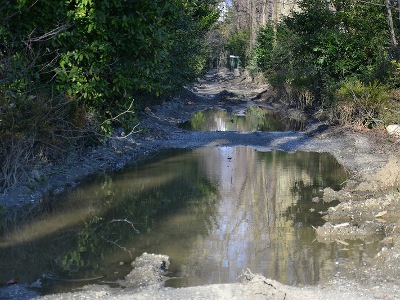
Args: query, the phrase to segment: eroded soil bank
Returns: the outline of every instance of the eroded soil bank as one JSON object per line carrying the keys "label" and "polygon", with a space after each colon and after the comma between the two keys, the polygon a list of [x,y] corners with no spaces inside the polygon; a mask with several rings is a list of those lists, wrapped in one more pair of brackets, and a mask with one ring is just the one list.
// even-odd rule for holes
{"label": "eroded soil bank", "polygon": [[[368,242],[369,238],[381,237],[381,250],[375,257],[360,257],[360,263],[342,266],[334,278],[323,279],[318,286],[306,287],[289,287],[245,271],[239,283],[177,289],[162,288],[157,277],[139,288],[114,289],[104,286],[89,286],[83,290],[75,293],[47,296],[43,299],[158,299],[162,298],[175,299],[382,299],[397,299],[400,294],[400,265],[398,261],[400,254],[400,218],[400,173],[399,142],[382,132],[358,130],[350,128],[328,127],[319,115],[307,116],[280,103],[267,85],[257,85],[243,77],[233,78],[225,73],[210,73],[207,77],[191,87],[181,96],[156,107],[148,108],[140,115],[143,132],[127,137],[120,130],[105,144],[69,158],[63,165],[48,166],[35,170],[35,180],[21,185],[0,196],[0,205],[8,208],[23,207],[28,203],[40,203],[40,199],[47,193],[57,194],[77,185],[81,179],[92,173],[111,171],[124,167],[127,163],[144,158],[162,149],[169,148],[190,148],[223,145],[227,146],[248,145],[264,150],[331,152],[349,172],[350,178],[338,193],[326,188],[323,201],[340,200],[341,204],[328,210],[324,217],[328,221],[325,225],[316,229],[319,239],[327,243],[339,243],[345,251],[348,240],[360,240]],[[250,105],[258,105],[287,114],[295,118],[306,118],[307,126],[305,132],[261,132],[249,133],[227,132],[195,132],[179,129],[178,124],[191,118],[194,112],[213,107],[234,111],[241,110]],[[22,285],[0,288],[0,298],[19,299],[37,297],[35,292],[27,294]]]}

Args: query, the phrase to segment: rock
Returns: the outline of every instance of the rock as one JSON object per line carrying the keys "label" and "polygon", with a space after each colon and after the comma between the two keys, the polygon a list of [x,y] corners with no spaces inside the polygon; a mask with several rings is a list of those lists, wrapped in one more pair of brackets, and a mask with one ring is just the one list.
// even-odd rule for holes
{"label": "rock", "polygon": [[326,202],[331,202],[338,199],[338,197],[337,192],[332,189],[328,187],[324,189],[323,196],[323,201]]}
{"label": "rock", "polygon": [[31,284],[30,285],[29,287],[32,288],[41,288],[42,286],[42,284],[41,279],[39,279],[37,280]]}
{"label": "rock", "polygon": [[373,217],[378,218],[379,218],[387,214],[387,213],[386,209],[385,211],[382,211],[378,213]]}
{"label": "rock", "polygon": [[151,286],[162,287],[165,281],[164,273],[168,269],[170,264],[170,258],[166,255],[152,254],[144,253],[135,259],[132,263],[133,270],[126,276],[124,281],[118,281],[122,286],[129,287],[147,287]]}
{"label": "rock", "polygon": [[337,191],[336,191],[331,188],[328,187],[324,189],[323,194],[323,201],[328,203],[337,200],[341,201],[345,201],[351,199],[352,197],[350,192],[344,189]]}
{"label": "rock", "polygon": [[316,232],[319,241],[330,241],[330,239],[336,240],[341,236],[341,240],[346,239],[357,239],[361,237],[367,237],[367,236],[371,237],[375,236],[381,226],[378,224],[370,223],[367,225],[363,224],[362,226],[355,226],[348,223],[347,222],[338,224],[333,224],[327,221],[324,225],[317,227]]}
{"label": "rock", "polygon": [[312,200],[312,202],[316,203],[320,202],[320,199],[317,195],[317,197],[313,197]]}
{"label": "rock", "polygon": [[377,173],[372,179],[375,181],[379,182],[382,186],[391,187],[396,187],[400,186],[400,158],[396,156],[392,155],[391,155],[386,165],[380,170]]}
{"label": "rock", "polygon": [[215,80],[215,74],[206,74],[205,77],[206,80],[211,81]]}
{"label": "rock", "polygon": [[393,247],[395,242],[393,236],[389,236],[385,237],[382,241],[381,239],[380,243],[381,244],[385,247],[389,248],[389,249]]}
{"label": "rock", "polygon": [[386,127],[387,132],[391,135],[393,135],[399,137],[400,137],[400,125],[395,124],[391,124]]}

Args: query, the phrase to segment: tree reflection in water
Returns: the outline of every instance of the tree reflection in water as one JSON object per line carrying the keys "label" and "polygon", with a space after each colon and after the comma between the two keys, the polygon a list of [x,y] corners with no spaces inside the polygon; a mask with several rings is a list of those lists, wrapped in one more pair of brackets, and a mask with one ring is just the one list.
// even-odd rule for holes
{"label": "tree reflection in water", "polygon": [[282,114],[257,106],[251,106],[242,112],[231,114],[222,109],[209,109],[197,112],[196,112],[191,120],[181,123],[180,127],[187,130],[200,131],[235,131],[244,132],[267,131],[296,131],[303,130],[305,126],[306,120],[302,120],[283,117]]}
{"label": "tree reflection in water", "polygon": [[[215,282],[234,282],[244,268],[248,268],[254,272],[258,272],[284,283],[293,284],[310,284],[318,282],[322,273],[331,272],[334,265],[331,255],[324,245],[315,242],[311,245],[315,237],[312,225],[322,224],[318,210],[327,209],[315,203],[310,200],[316,196],[321,196],[321,191],[326,185],[337,189],[346,177],[345,171],[330,154],[298,152],[294,153],[274,152],[260,152],[248,147],[229,148],[225,147],[212,152],[207,149],[198,149],[204,152],[203,171],[212,182],[217,182],[220,197],[215,215],[208,235],[198,237],[190,256],[187,260],[185,285],[191,285]],[[306,208],[314,206],[315,211],[312,215],[309,210],[299,209],[299,204],[304,202]]]}
{"label": "tree reflection in water", "polygon": [[[170,286],[182,286],[212,283],[235,282],[245,267],[286,284],[312,284],[333,273],[335,260],[340,256],[356,260],[359,256],[359,246],[350,246],[344,255],[335,245],[317,243],[312,226],[321,224],[319,210],[327,210],[323,203],[314,203],[310,199],[321,195],[321,190],[327,186],[337,189],[346,178],[346,172],[330,154],[299,152],[293,153],[257,151],[250,147],[207,147],[194,150],[172,150],[161,153],[152,159],[130,167],[114,174],[100,175],[59,198],[58,204],[14,227],[9,227],[0,242],[0,268],[5,278],[18,277],[29,283],[34,281],[43,273],[51,273],[70,278],[107,275],[107,282],[121,278],[130,271],[129,262],[144,252],[168,254],[171,258],[172,276],[182,278],[167,281]],[[46,292],[55,292],[68,287],[58,286]]]}

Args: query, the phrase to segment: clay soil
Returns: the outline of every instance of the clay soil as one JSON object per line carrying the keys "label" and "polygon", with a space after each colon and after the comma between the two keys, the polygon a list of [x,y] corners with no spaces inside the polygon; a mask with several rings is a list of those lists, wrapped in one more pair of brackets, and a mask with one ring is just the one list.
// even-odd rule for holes
{"label": "clay soil", "polygon": [[[141,132],[128,136],[120,130],[104,144],[72,156],[60,164],[43,167],[33,171],[40,180],[24,183],[0,196],[0,204],[7,209],[23,209],[24,205],[39,203],[41,198],[48,193],[57,194],[73,188],[88,175],[98,172],[110,172],[124,167],[127,163],[145,158],[163,149],[175,147],[186,148],[225,145],[246,145],[263,150],[306,151],[329,152],[349,171],[349,179],[340,191],[325,189],[322,201],[340,200],[340,204],[329,209],[325,214],[326,224],[316,229],[319,240],[328,243],[338,243],[346,246],[348,240],[380,239],[380,249],[374,257],[363,256],[358,263],[347,262],[334,277],[322,280],[318,286],[290,287],[244,270],[243,278],[234,284],[223,284],[175,289],[163,287],[158,277],[139,288],[110,288],[106,286],[90,286],[74,293],[45,296],[39,299],[275,299],[400,299],[400,167],[399,140],[389,136],[382,130],[366,130],[362,128],[330,126],[320,112],[308,114],[287,106],[279,101],[279,96],[266,85],[256,83],[243,77],[235,78],[228,73],[212,72],[192,86],[188,87],[183,94],[158,106],[146,108],[140,115]],[[303,132],[259,132],[244,134],[233,132],[196,132],[179,129],[178,124],[191,118],[194,112],[214,107],[236,112],[250,105],[259,105],[292,117],[306,120],[307,126]],[[0,289],[0,299],[37,298],[37,295],[26,297],[23,288],[19,285]]]}

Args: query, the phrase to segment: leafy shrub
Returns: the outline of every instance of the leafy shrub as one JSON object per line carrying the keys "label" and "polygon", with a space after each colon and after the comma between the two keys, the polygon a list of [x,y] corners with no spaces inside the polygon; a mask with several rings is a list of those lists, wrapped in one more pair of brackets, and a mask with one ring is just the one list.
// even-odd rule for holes
{"label": "leafy shrub", "polygon": [[252,57],[255,61],[257,67],[261,70],[267,71],[272,69],[273,60],[274,42],[274,37],[273,26],[270,22],[267,26],[260,28],[256,39],[256,43],[253,52]]}
{"label": "leafy shrub", "polygon": [[201,49],[202,39],[207,30],[218,17],[215,0],[172,1],[152,0],[124,1],[120,0],[106,1],[69,0],[57,1],[44,0],[40,1],[6,1],[2,7],[0,24],[0,191],[10,187],[27,174],[29,169],[38,159],[51,160],[59,158],[69,149],[73,149],[79,145],[93,142],[92,136],[96,135],[102,138],[110,133],[116,123],[131,131],[138,124],[134,113],[139,105],[145,106],[153,99],[159,100],[178,90],[198,76],[205,63],[204,54]]}
{"label": "leafy shrub", "polygon": [[342,84],[340,88],[336,92],[337,103],[332,108],[331,112],[333,121],[343,124],[349,124],[370,127],[377,123],[385,123],[384,114],[385,109],[389,104],[389,96],[387,87],[376,82],[367,84],[365,84],[358,80],[348,80]]}
{"label": "leafy shrub", "polygon": [[235,55],[240,57],[241,65],[241,66],[245,66],[247,65],[248,55],[249,44],[250,34],[249,30],[245,29],[237,31],[230,36],[228,40],[227,39],[226,47],[230,55]]}
{"label": "leafy shrub", "polygon": [[295,11],[278,25],[276,33],[270,24],[260,30],[252,57],[253,69],[259,68],[272,86],[286,94],[287,102],[298,107],[325,107],[334,104],[336,90],[341,87],[341,83],[351,78],[355,78],[365,83],[372,82],[390,83],[392,87],[398,87],[398,72],[392,72],[392,79],[388,58],[388,51],[390,44],[385,12],[379,6],[361,5],[353,0],[346,0],[342,2],[335,2],[335,10],[327,9],[326,1],[320,0],[302,0],[297,3],[300,9]]}

